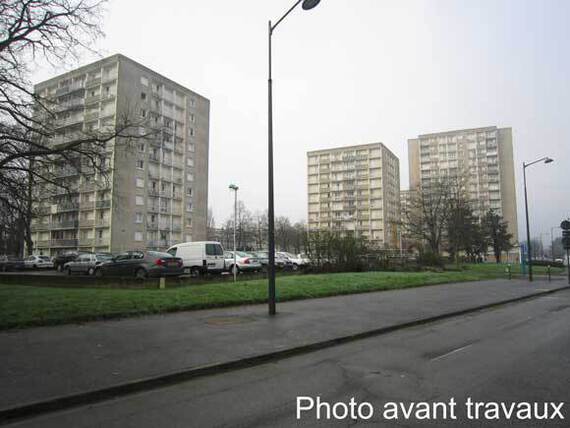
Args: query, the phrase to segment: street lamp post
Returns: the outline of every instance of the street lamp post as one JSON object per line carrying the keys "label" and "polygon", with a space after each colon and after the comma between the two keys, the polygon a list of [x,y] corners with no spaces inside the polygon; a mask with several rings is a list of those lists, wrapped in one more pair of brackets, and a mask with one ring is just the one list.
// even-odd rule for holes
{"label": "street lamp post", "polygon": [[274,189],[273,166],[273,108],[272,85],[272,35],[278,25],[301,3],[304,10],[309,10],[317,6],[321,0],[298,0],[273,26],[271,21],[269,21],[268,32],[268,57],[269,61],[268,76],[268,248],[268,293],[269,315],[276,315],[276,309],[275,270],[275,247],[274,224]]}
{"label": "street lamp post", "polygon": [[234,217],[233,240],[233,257],[234,255],[233,265],[232,269],[234,278],[234,284],[237,280],[236,255],[236,238],[237,216],[237,192],[239,188],[236,184],[230,184],[229,189],[234,191]]}
{"label": "street lamp post", "polygon": [[561,227],[559,226],[555,226],[550,228],[551,242],[551,258],[553,262],[555,261],[554,250],[554,232],[553,234],[554,229],[558,229]]}
{"label": "street lamp post", "polygon": [[531,248],[529,216],[528,203],[527,189],[526,174],[526,168],[532,165],[540,162],[544,162],[546,164],[553,162],[553,159],[548,157],[544,157],[528,163],[523,162],[523,176],[524,186],[525,208],[526,221],[527,243],[527,260],[529,276],[529,281],[533,281],[532,262],[532,257]]}

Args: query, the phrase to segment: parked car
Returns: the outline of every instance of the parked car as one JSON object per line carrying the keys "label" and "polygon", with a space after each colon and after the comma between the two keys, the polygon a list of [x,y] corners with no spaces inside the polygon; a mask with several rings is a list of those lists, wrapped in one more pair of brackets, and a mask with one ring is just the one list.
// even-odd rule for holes
{"label": "parked car", "polygon": [[144,279],[148,277],[177,276],[184,274],[182,259],[163,252],[151,251],[129,251],[120,254],[110,260],[103,262],[96,266],[94,273],[96,277],[114,276],[133,277],[140,279]]}
{"label": "parked car", "polygon": [[33,255],[24,259],[25,268],[38,269],[50,269],[54,267],[54,265],[49,256],[41,255]]}
{"label": "parked car", "polygon": [[257,252],[253,252],[250,254],[254,255],[261,264],[264,268],[265,267],[268,265],[269,261],[268,256],[268,252],[264,251],[255,251]]}
{"label": "parked car", "polygon": [[223,247],[219,242],[211,241],[196,241],[177,244],[169,248],[167,251],[170,255],[181,258],[184,266],[184,273],[196,276],[208,273],[220,273],[225,270],[224,253]]}
{"label": "parked car", "polygon": [[60,272],[63,272],[65,264],[76,259],[79,255],[84,254],[90,254],[89,252],[75,251],[66,251],[56,255],[53,259],[53,264],[55,269]]}
{"label": "parked car", "polygon": [[0,271],[4,272],[11,271],[21,270],[25,269],[25,265],[24,260],[17,257],[3,255],[5,256],[0,256]]}
{"label": "parked car", "polygon": [[[235,264],[238,273],[241,272],[256,272],[261,271],[263,267],[259,260],[253,254],[245,253],[247,252],[235,251]],[[234,251],[226,251],[224,254],[226,266],[228,271],[233,273],[234,265]]]}
{"label": "parked car", "polygon": [[[275,265],[277,269],[288,270],[292,269],[293,266],[291,261],[287,258],[283,256],[276,252],[275,255]],[[269,262],[269,257],[267,251],[259,251],[257,252],[251,253],[259,260],[263,267],[267,266]]]}
{"label": "parked car", "polygon": [[275,254],[277,254],[282,257],[285,258],[291,262],[293,270],[297,270],[309,264],[309,259],[300,255],[295,255],[291,253],[287,252],[278,252]]}
{"label": "parked car", "polygon": [[89,275],[94,275],[96,267],[101,264],[105,262],[113,260],[113,255],[109,253],[97,253],[95,254],[81,254],[73,261],[67,262],[64,266],[64,270],[70,275],[74,273],[81,273]]}

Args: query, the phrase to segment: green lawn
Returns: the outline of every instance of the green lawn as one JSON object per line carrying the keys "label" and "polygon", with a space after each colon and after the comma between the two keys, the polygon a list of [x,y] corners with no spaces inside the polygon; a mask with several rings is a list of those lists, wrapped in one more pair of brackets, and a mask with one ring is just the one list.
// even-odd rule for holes
{"label": "green lawn", "polygon": [[[197,285],[168,289],[132,289],[58,288],[0,284],[0,329],[67,323],[169,312],[265,302],[267,298],[267,280],[250,280],[236,283],[221,283]],[[462,271],[437,273],[433,272],[406,273],[400,272],[379,272],[284,276],[277,279],[278,301],[302,299],[412,287],[453,282],[469,281],[501,277],[505,277],[503,266],[470,267]]]}

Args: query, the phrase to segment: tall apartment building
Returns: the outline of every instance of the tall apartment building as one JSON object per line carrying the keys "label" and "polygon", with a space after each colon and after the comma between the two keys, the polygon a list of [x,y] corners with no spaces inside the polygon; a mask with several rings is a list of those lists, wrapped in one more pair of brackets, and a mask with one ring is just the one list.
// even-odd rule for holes
{"label": "tall apartment building", "polygon": [[344,147],[308,152],[308,224],[310,230],[345,230],[365,237],[373,244],[380,248],[398,248],[398,235],[397,224],[399,220],[400,198],[399,159],[382,143],[371,144]]}
{"label": "tall apartment building", "polygon": [[152,133],[149,138],[128,141],[118,138],[108,143],[103,153],[109,173],[106,180],[86,168],[71,168],[67,165],[54,165],[59,177],[64,180],[71,193],[61,188],[54,194],[37,189],[36,209],[42,214],[31,223],[36,251],[50,256],[65,250],[108,251],[116,252],[131,249],[164,249],[176,242],[206,239],[206,226],[208,182],[209,116],[209,100],[136,62],[122,55],[115,55],[35,85],[35,93],[55,101],[57,114],[56,135],[51,143],[56,144],[72,140],[86,130],[92,131],[113,126],[127,116],[142,122],[148,132],[141,129],[141,133]]}
{"label": "tall apartment building", "polygon": [[431,180],[456,175],[465,179],[467,195],[476,216],[482,217],[490,208],[502,215],[509,225],[509,232],[513,234],[513,243],[518,240],[515,181],[512,136],[512,128],[485,127],[421,135],[417,138],[408,140],[410,189],[420,189],[429,184]]}

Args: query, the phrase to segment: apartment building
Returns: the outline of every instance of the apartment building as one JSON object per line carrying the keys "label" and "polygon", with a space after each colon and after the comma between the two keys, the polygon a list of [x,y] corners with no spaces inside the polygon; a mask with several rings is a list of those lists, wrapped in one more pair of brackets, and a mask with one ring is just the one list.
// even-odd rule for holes
{"label": "apartment building", "polygon": [[443,132],[421,135],[417,138],[408,140],[410,189],[425,189],[432,180],[448,176],[457,176],[464,180],[466,192],[476,216],[481,217],[491,208],[503,216],[509,225],[509,232],[513,234],[513,242],[518,242],[516,199],[513,153],[512,128],[486,127]]}
{"label": "apartment building", "polygon": [[71,141],[87,131],[92,132],[105,128],[112,128],[126,117],[141,125],[139,132],[149,137],[132,139],[116,138],[109,142],[102,154],[108,174],[95,173],[84,164],[84,159],[75,159],[81,167],[59,164],[53,166],[59,178],[65,181],[67,189],[56,189],[55,193],[36,188],[36,209],[40,214],[32,223],[35,251],[51,256],[65,250],[107,251],[116,252],[131,249],[164,249],[177,242],[205,239],[208,189],[209,100],[138,63],[122,55],[114,55],[35,85],[35,92],[54,103],[57,114],[55,135],[51,144],[59,144]]}
{"label": "apartment building", "polygon": [[341,230],[367,238],[369,242],[379,248],[398,248],[398,234],[397,225],[399,220],[400,198],[399,159],[382,143],[367,144],[307,152],[308,162],[308,224],[310,230]]}

